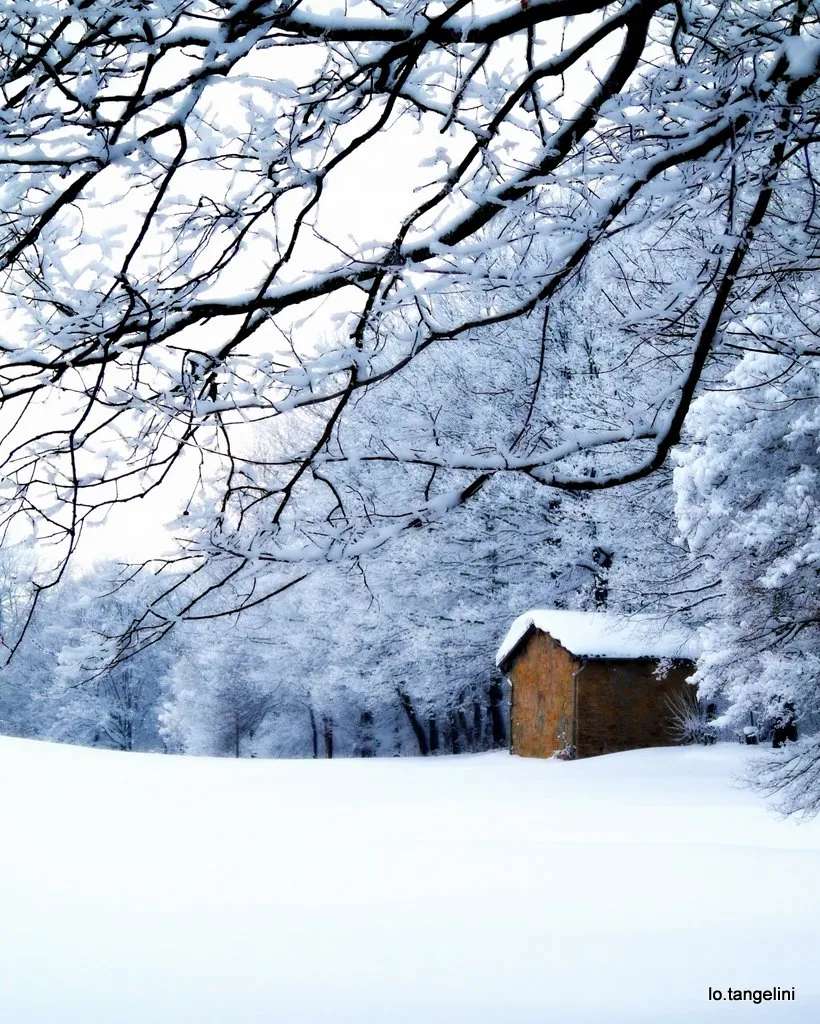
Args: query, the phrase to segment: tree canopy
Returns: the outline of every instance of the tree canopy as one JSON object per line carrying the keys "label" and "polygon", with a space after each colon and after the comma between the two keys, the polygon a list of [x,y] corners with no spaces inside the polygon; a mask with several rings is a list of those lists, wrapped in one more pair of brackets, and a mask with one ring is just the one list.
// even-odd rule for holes
{"label": "tree canopy", "polygon": [[[680,438],[693,399],[707,376],[749,346],[799,361],[817,351],[817,181],[819,20],[816,2],[755,0],[528,0],[507,4],[349,1],[343,11],[298,0],[4,3],[0,41],[3,111],[0,132],[2,304],[2,522],[54,545],[38,587],[58,580],[83,528],[110,508],[195,476],[191,499],[177,500],[179,550],[159,566],[171,574],[130,634],[137,646],[150,642],[181,619],[234,613],[288,589],[319,563],[357,559],[473,498],[492,478],[513,474],[536,486],[587,492],[638,480],[661,467]],[[584,374],[592,390],[565,424],[560,402],[546,402],[562,371]],[[464,387],[509,395],[499,414],[474,424],[457,400]],[[524,375],[512,381],[486,357],[512,337],[525,342]],[[457,352],[463,382],[430,370],[435,349]],[[372,238],[356,228],[378,193],[391,193]],[[592,337],[559,326],[582,302],[595,319]],[[427,407],[426,420],[403,420],[401,388]],[[253,430],[264,421],[276,443],[260,455]]]}

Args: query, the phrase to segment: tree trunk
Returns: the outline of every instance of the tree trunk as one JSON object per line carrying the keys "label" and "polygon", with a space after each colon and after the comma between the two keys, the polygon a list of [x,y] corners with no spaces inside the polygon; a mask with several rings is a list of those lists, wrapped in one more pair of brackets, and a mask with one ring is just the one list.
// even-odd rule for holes
{"label": "tree trunk", "polygon": [[613,554],[600,547],[596,547],[593,552],[593,560],[598,567],[594,577],[593,588],[593,598],[596,609],[606,609],[609,595],[609,573],[613,560]]}
{"label": "tree trunk", "polygon": [[310,721],[312,745],[312,753],[313,759],[318,759],[318,732],[316,718],[312,703],[308,702],[308,709]]}
{"label": "tree trunk", "polygon": [[329,716],[323,716],[322,723],[322,727],[325,749],[325,757],[332,760],[333,754],[333,719]]}
{"label": "tree trunk", "polygon": [[507,746],[507,735],[505,719],[503,712],[503,689],[500,681],[496,679],[491,684],[489,689],[490,709],[492,728],[492,744],[494,748],[501,748]]}
{"label": "tree trunk", "polygon": [[462,752],[457,717],[454,709],[450,709],[447,714],[446,723],[446,734],[445,741],[450,750],[454,754],[458,754]]}
{"label": "tree trunk", "polygon": [[463,738],[463,749],[470,751],[475,750],[475,739],[473,731],[467,719],[467,717],[462,707],[459,707],[456,713],[456,719],[460,733]]}
{"label": "tree trunk", "polygon": [[411,701],[408,695],[399,687],[396,692],[397,692],[401,705],[407,717],[415,736],[422,756],[428,756],[430,749],[425,731],[419,720]]}
{"label": "tree trunk", "polygon": [[373,716],[372,712],[368,710],[363,710],[360,715],[359,729],[358,734],[355,752],[356,756],[364,758],[371,758],[375,756],[376,744],[373,732]]}
{"label": "tree trunk", "polygon": [[440,745],[439,740],[439,733],[437,720],[435,716],[431,715],[428,720],[429,734],[429,746],[431,754],[435,754],[438,753]]}
{"label": "tree trunk", "polygon": [[480,745],[482,750],[485,748],[484,723],[484,716],[481,702],[478,698],[478,696],[474,696],[473,701],[473,731],[475,738],[476,746]]}

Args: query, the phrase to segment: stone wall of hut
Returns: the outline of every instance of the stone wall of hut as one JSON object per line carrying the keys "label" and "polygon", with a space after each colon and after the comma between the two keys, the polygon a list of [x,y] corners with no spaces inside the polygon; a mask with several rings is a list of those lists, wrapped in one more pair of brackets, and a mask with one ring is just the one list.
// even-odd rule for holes
{"label": "stone wall of hut", "polygon": [[688,662],[675,662],[663,678],[657,675],[657,660],[607,660],[588,660],[576,675],[576,756],[584,757],[641,748],[674,745],[677,741],[671,719],[670,701],[691,696],[692,689],[685,679],[694,672],[694,666]]}

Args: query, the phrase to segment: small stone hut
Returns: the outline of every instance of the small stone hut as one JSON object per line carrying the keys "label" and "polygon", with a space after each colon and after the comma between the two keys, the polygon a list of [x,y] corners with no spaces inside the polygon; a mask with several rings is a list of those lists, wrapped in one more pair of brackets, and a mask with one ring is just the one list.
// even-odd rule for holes
{"label": "small stone hut", "polygon": [[529,757],[585,757],[646,747],[671,745],[676,742],[671,706],[695,699],[687,679],[694,672],[697,653],[693,638],[668,627],[662,620],[646,616],[619,616],[605,613],[540,609],[531,611],[516,619],[498,653],[497,663],[511,683],[510,714],[510,752]]}

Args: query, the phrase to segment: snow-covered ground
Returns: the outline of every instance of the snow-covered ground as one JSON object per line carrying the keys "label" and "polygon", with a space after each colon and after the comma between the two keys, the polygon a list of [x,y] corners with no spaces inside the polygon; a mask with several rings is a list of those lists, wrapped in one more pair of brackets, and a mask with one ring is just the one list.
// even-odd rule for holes
{"label": "snow-covered ground", "polygon": [[[732,783],[748,753],[739,747],[639,751],[573,763],[527,761],[498,754],[453,758],[364,761],[234,761],[119,754],[1,739],[2,835],[0,839],[0,1017],[9,1024],[245,1024],[249,1022],[392,1022],[705,1021],[820,1021],[820,820],[801,825],[771,817],[760,800]],[[708,988],[796,988],[795,1003],[709,1002]]]}

